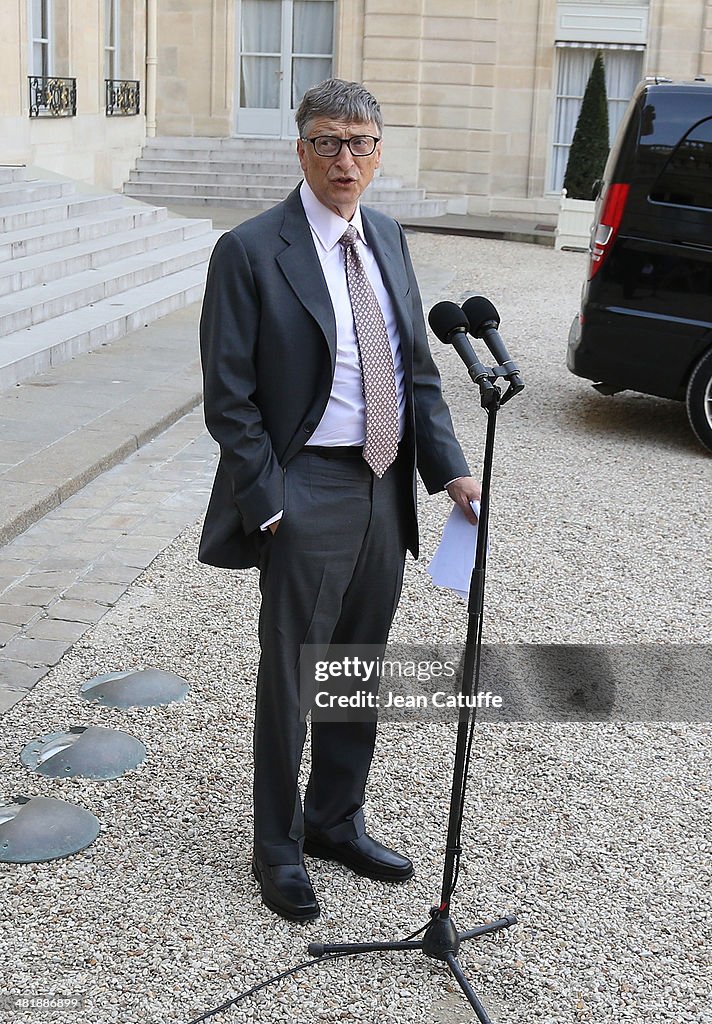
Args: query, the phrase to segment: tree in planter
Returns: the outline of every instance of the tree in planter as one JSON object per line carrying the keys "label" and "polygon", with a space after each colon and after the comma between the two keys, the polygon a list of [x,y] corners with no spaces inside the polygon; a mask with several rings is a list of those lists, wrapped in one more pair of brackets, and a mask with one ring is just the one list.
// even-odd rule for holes
{"label": "tree in planter", "polygon": [[609,149],[609,126],[603,55],[598,51],[587,83],[569,154],[564,182],[568,198],[591,200],[593,183],[602,176]]}

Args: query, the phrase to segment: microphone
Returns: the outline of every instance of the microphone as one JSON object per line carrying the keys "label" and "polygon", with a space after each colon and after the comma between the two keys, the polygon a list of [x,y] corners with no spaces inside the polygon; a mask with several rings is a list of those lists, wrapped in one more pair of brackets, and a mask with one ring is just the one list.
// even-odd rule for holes
{"label": "microphone", "polygon": [[467,368],[470,376],[474,382],[483,386],[480,382],[489,379],[489,371],[480,361],[473,349],[467,337],[469,323],[463,311],[456,303],[449,301],[440,301],[429,311],[428,321],[431,328],[440,341],[446,344],[452,344]]}
{"label": "microphone", "polygon": [[463,303],[462,309],[467,319],[470,333],[476,337],[482,338],[495,359],[505,372],[503,375],[517,391],[521,390],[524,386],[516,363],[510,358],[503,340],[498,331],[500,320],[498,312],[492,302],[483,296],[472,296]]}

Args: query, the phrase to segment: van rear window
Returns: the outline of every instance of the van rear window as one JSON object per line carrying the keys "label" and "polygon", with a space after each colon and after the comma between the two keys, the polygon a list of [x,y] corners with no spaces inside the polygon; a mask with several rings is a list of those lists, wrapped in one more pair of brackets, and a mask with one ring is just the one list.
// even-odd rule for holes
{"label": "van rear window", "polygon": [[681,206],[712,209],[712,118],[708,118],[694,126],[680,141],[671,154],[650,193],[651,201]]}

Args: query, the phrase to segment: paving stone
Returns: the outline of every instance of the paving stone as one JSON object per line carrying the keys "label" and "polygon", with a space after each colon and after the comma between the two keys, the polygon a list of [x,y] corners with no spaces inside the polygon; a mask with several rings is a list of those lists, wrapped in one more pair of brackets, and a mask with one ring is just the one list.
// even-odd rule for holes
{"label": "paving stone", "polygon": [[66,501],[57,509],[52,513],[53,521],[59,520],[78,521],[78,522],[89,519],[98,513],[94,506],[75,503],[76,498],[71,498]]}
{"label": "paving stone", "polygon": [[12,540],[12,549],[19,558],[34,568],[44,559],[48,558],[55,549],[55,545],[48,543],[39,544],[26,533]]}
{"label": "paving stone", "polygon": [[48,617],[76,622],[81,622],[92,624],[98,621],[107,611],[106,605],[98,604],[94,602],[69,600],[61,598],[48,607]]}
{"label": "paving stone", "polygon": [[8,687],[0,686],[0,716],[9,710],[23,698],[27,694],[27,689],[12,689]]}
{"label": "paving stone", "polygon": [[22,581],[23,586],[50,588],[54,590],[61,591],[72,585],[76,578],[76,573],[71,573],[65,570],[51,570],[28,574]]}
{"label": "paving stone", "polygon": [[8,659],[0,654],[0,688],[15,690],[29,690],[47,673],[47,666],[34,666]]}
{"label": "paving stone", "polygon": [[117,602],[126,590],[126,584],[119,583],[115,584],[79,581],[67,589],[64,595],[64,599],[92,602],[110,606]]}
{"label": "paving stone", "polygon": [[6,590],[17,582],[17,579],[13,577],[0,577],[0,595]]}
{"label": "paving stone", "polygon": [[[18,579],[35,568],[35,563],[28,559],[7,557],[0,559],[0,577],[6,578],[7,577]],[[5,548],[2,554],[7,554],[11,549]]]}
{"label": "paving stone", "polygon": [[45,640],[31,639],[25,636],[15,636],[2,650],[3,656],[8,659],[26,664],[40,667],[55,665],[66,652],[70,644],[67,640]]}
{"label": "paving stone", "polygon": [[37,608],[49,605],[58,595],[59,591],[52,588],[42,587],[31,587],[25,586],[24,581],[7,590],[3,595],[5,602],[10,603],[19,607],[27,605],[33,606]]}
{"label": "paving stone", "polygon": [[0,622],[0,647],[1,647],[8,643],[13,637],[17,636],[20,627],[14,624]]}
{"label": "paving stone", "polygon": [[138,539],[142,541],[146,541],[146,550],[149,546],[148,542],[152,542],[157,549],[166,546],[178,535],[186,525],[184,516],[181,516],[181,526],[176,526],[176,523],[147,522],[141,525],[140,533],[130,534],[124,539],[134,547],[133,543],[134,539]]}
{"label": "paving stone", "polygon": [[99,530],[115,531],[121,533],[128,531],[135,527],[145,516],[145,505],[139,514],[127,514],[105,513],[86,523],[85,527],[88,533],[92,531]]}
{"label": "paving stone", "polygon": [[[20,626],[24,626],[40,615],[40,610],[38,607],[25,604],[0,602],[0,622]],[[5,600],[12,591],[7,591],[2,596]]]}
{"label": "paving stone", "polygon": [[120,538],[118,549],[122,554],[125,552],[132,552],[153,551],[157,553],[164,545],[160,539],[149,534],[145,534],[136,532],[125,535]]}
{"label": "paving stone", "polygon": [[48,557],[43,563],[43,567],[55,570],[74,569],[89,564],[104,553],[107,545],[99,540],[92,542],[84,539],[63,543],[60,549],[63,553]]}
{"label": "paving stone", "polygon": [[22,636],[35,640],[57,640],[73,642],[79,639],[87,630],[90,624],[82,621],[72,621],[44,616],[25,628]]}
{"label": "paving stone", "polygon": [[128,565],[104,558],[90,567],[83,576],[83,581],[87,582],[114,583],[122,583],[129,585],[142,573],[142,567]]}
{"label": "paving stone", "polygon": [[139,550],[134,551],[123,547],[112,554],[111,560],[114,564],[123,566],[128,569],[145,569],[154,559],[161,550],[153,550],[151,551]]}

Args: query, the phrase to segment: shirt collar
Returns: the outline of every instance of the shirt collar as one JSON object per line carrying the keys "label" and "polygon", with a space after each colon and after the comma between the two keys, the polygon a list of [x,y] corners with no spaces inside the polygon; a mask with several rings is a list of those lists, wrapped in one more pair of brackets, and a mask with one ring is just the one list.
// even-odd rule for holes
{"label": "shirt collar", "polygon": [[325,250],[329,251],[337,244],[350,224],[357,232],[360,240],[365,244],[365,240],[360,205],[357,204],[355,214],[350,222],[328,209],[316,196],[304,179],[300,188],[300,196],[308,222],[312,230]]}

